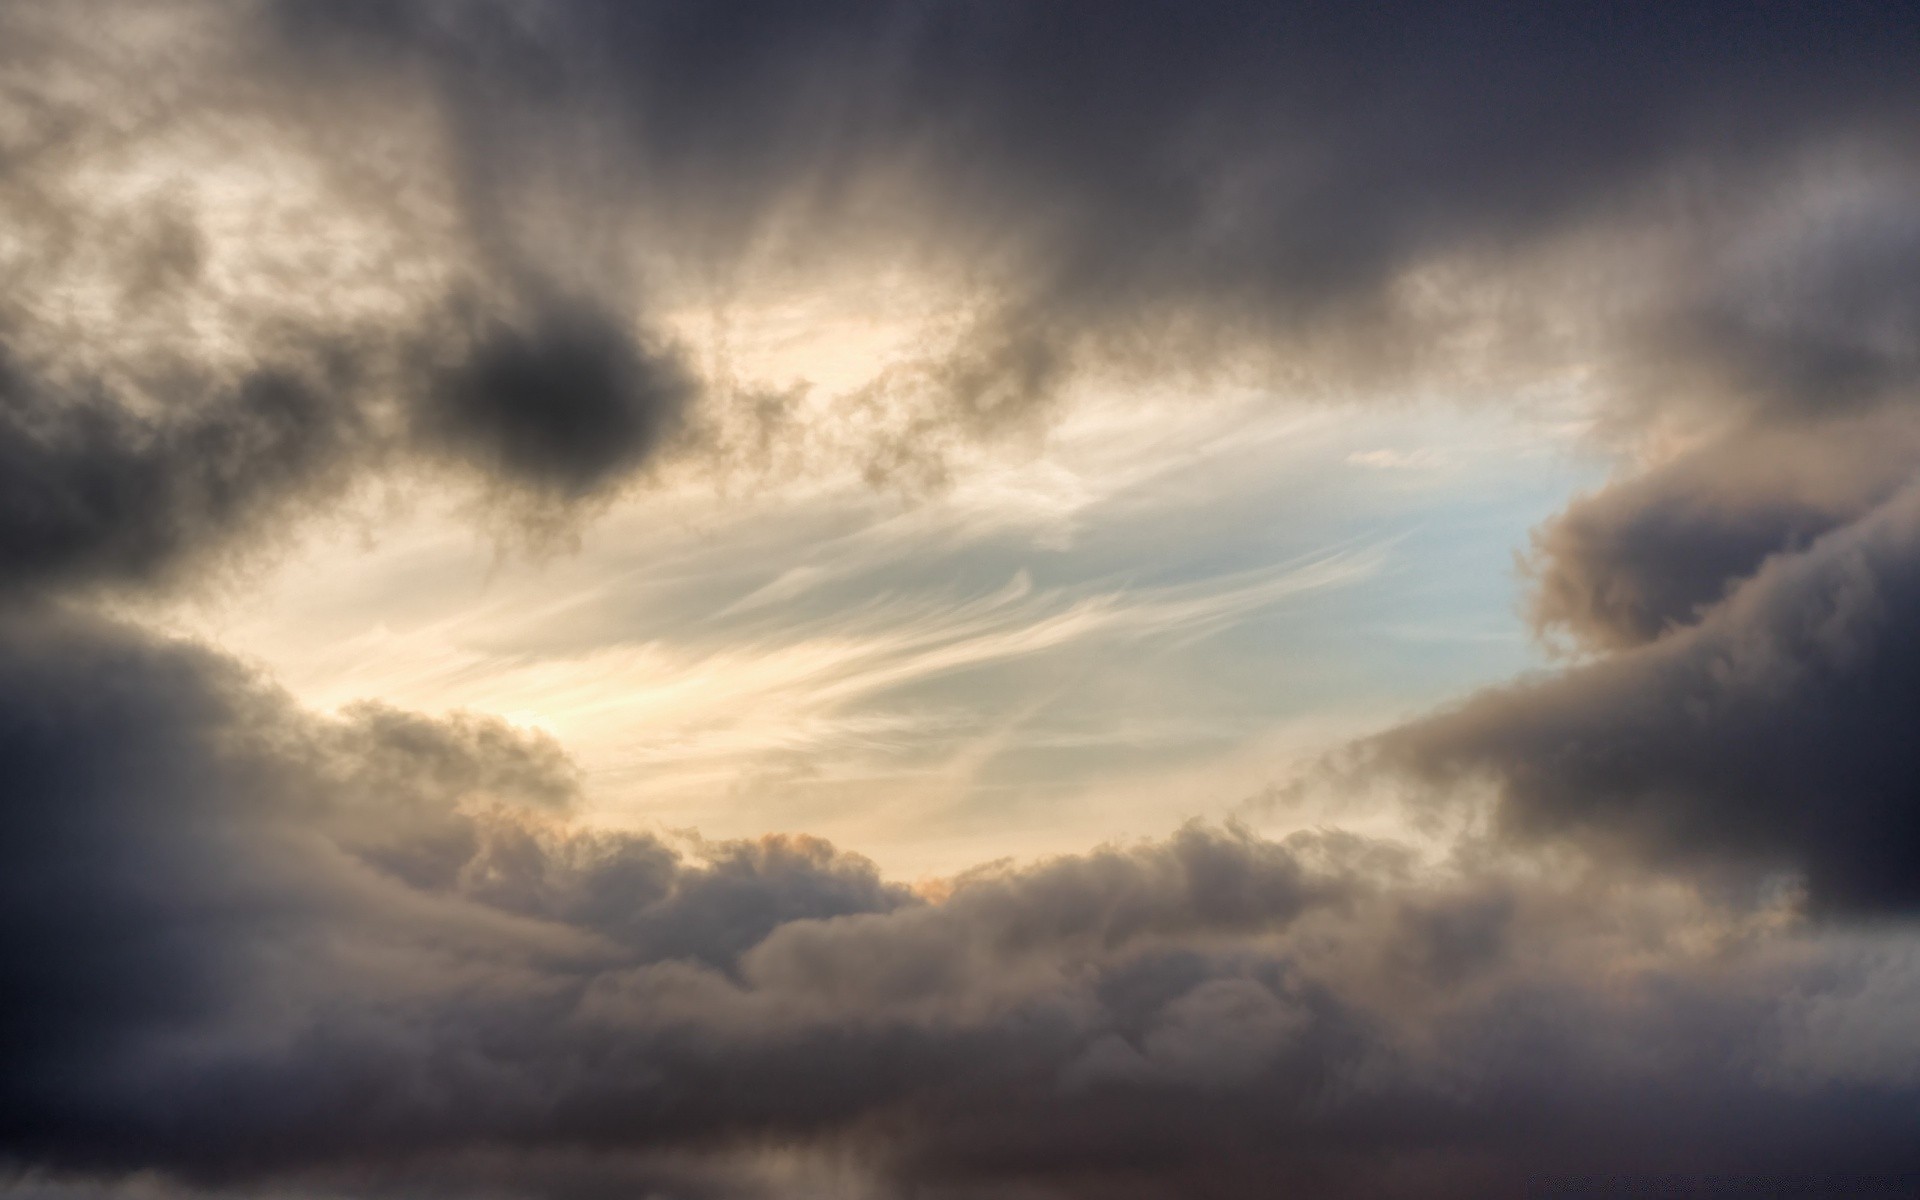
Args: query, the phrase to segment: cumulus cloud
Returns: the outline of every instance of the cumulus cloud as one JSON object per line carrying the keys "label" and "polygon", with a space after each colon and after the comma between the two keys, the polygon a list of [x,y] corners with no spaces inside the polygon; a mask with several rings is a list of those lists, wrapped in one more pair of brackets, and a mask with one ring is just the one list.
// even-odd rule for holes
{"label": "cumulus cloud", "polygon": [[1775,555],[1803,552],[1820,536],[1858,519],[1907,483],[1920,454],[1920,429],[1904,411],[1861,419],[1840,419],[1822,425],[1748,430],[1709,443],[1586,495],[1536,533],[1529,563],[1533,577],[1532,618],[1540,631],[1595,649],[1619,649],[1649,642],[1670,631],[1692,624]]}
{"label": "cumulus cloud", "polygon": [[1846,194],[1786,223],[1814,237],[1781,236],[1737,256],[1745,265],[1705,280],[1670,329],[1646,339],[1644,372],[1669,372],[1669,412],[1626,406],[1643,428],[1684,409],[1688,434],[1542,526],[1529,556],[1535,626],[1587,655],[1560,675],[1506,686],[1384,737],[1375,747],[1387,760],[1428,778],[1478,778],[1495,786],[1505,827],[1518,835],[1609,838],[1669,862],[1740,864],[1801,876],[1815,905],[1829,911],[1911,913],[1920,876],[1906,739],[1897,732],[1918,678],[1902,632],[1916,613],[1911,517],[1916,456],[1915,300],[1910,217],[1889,215],[1883,196]]}
{"label": "cumulus cloud", "polygon": [[1920,849],[1908,782],[1916,770],[1902,718],[1912,704],[1916,667],[1908,636],[1914,605],[1916,492],[1908,485],[1857,520],[1815,539],[1799,553],[1783,550],[1690,625],[1554,677],[1500,688],[1386,736],[1380,747],[1392,758],[1433,776],[1487,773],[1502,787],[1505,817],[1516,831],[1615,833],[1666,858],[1751,858],[1777,869],[1803,871],[1814,902],[1837,910],[1912,910]]}
{"label": "cumulus cloud", "polygon": [[[9,1067],[0,1096],[0,1149],[50,1182],[157,1171],[190,1191],[403,1191],[417,1182],[515,1195],[651,1186],[670,1196],[787,1194],[833,1176],[870,1194],[1244,1195],[1281,1180],[1329,1194],[1486,1194],[1548,1169],[1912,1169],[1911,1149],[1884,1098],[1909,1095],[1920,1068],[1910,1045],[1850,1054],[1846,1071],[1781,1039],[1795,1002],[1853,978],[1862,1019],[1910,1002],[1913,977],[1873,952],[1765,935],[1770,916],[1586,870],[1546,885],[1519,873],[1433,869],[1406,851],[1347,835],[1301,835],[1284,843],[1194,826],[1168,840],[967,875],[933,899],[883,882],[869,863],[804,837],[690,846],[573,825],[571,768],[551,743],[479,718],[428,719],[376,708],[317,718],[216,653],[85,617],[47,612],[6,630],[0,737],[11,770],[0,925]],[[1872,1021],[1821,1035],[1873,1039]]]}

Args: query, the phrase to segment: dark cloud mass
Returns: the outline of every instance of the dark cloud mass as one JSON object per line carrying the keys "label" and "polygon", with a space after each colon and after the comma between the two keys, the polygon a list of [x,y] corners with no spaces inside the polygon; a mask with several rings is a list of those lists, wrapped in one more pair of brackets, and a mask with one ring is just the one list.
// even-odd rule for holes
{"label": "dark cloud mass", "polygon": [[1432,774],[1484,770],[1503,784],[1508,821],[1522,831],[1585,829],[1616,832],[1671,857],[1752,855],[1778,868],[1804,870],[1814,903],[1830,908],[1910,911],[1920,900],[1920,766],[1909,731],[1920,696],[1920,649],[1911,641],[1920,558],[1917,494],[1910,485],[1856,521],[1774,558],[1697,620],[1655,640],[1543,681],[1500,689],[1386,737],[1388,753]]}
{"label": "dark cloud mass", "polygon": [[[579,3],[528,8],[482,3],[386,8],[287,1],[274,8],[292,43],[328,46],[334,71],[421,71],[457,106],[465,158],[553,163],[540,139],[559,125],[612,160],[593,176],[601,189],[648,204],[705,247],[733,247],[787,230],[828,245],[871,231],[937,240],[1001,286],[1002,313],[1044,320],[1064,351],[1082,337],[1139,335],[1141,321],[1166,330],[1188,308],[1271,335],[1326,313],[1376,307],[1405,270],[1453,254],[1514,246],[1646,201],[1677,178],[1682,201],[1734,207],[1723,189],[1764,182],[1798,153],[1839,138],[1910,154],[1911,45],[1920,28],[1909,6],[1561,5],[1550,17],[1523,5],[1395,6],[1358,11],[1335,5],[823,5]],[[1871,301],[1852,277],[1830,281],[1835,293]],[[1897,288],[1902,275],[1876,253],[1871,269]]]}
{"label": "dark cloud mass", "polygon": [[1496,787],[1506,828],[1518,834],[1608,836],[1671,861],[1744,862],[1803,876],[1814,906],[1834,911],[1911,913],[1920,901],[1920,773],[1906,733],[1920,704],[1920,665],[1905,637],[1920,611],[1912,586],[1920,556],[1910,532],[1916,450],[1914,351],[1920,340],[1920,277],[1910,269],[1911,216],[1899,230],[1877,199],[1862,219],[1851,204],[1812,242],[1770,252],[1765,268],[1738,272],[1685,320],[1644,344],[1654,367],[1673,365],[1694,388],[1686,402],[1711,414],[1682,448],[1578,501],[1536,533],[1531,562],[1536,626],[1595,653],[1559,676],[1505,687],[1389,735],[1377,745],[1386,758],[1430,778],[1476,776]]}
{"label": "dark cloud mass", "polygon": [[0,359],[0,588],[15,592],[126,581],[153,582],[247,530],[284,515],[296,497],[335,477],[362,439],[356,415],[328,386],[295,369],[262,369],[231,384],[213,384],[214,396],[180,418],[136,416],[101,385],[59,387]]}
{"label": "dark cloud mass", "polygon": [[[1913,406],[1920,356],[1920,13],[1910,4],[601,3],[591,0],[0,2],[0,1161],[11,1196],[378,1195],[1013,1198],[1513,1195],[1583,1180],[1731,1177],[1800,1194],[1914,1195],[1918,971],[1905,918],[1920,906],[1920,423]],[[1574,374],[1628,454],[1620,474],[1536,534],[1533,620],[1584,656],[1388,732],[1371,759],[1421,782],[1491,786],[1495,832],[1432,863],[1409,847],[1330,830],[1277,841],[1211,827],[907,890],[816,838],[714,843],[586,828],[573,766],[551,742],[483,717],[308,712],[219,650],[162,637],[99,603],[195,577],[375,479],[440,474],[547,517],[609,500],[664,459],[728,458],[737,387],[674,337],[672,316],[750,278],[853,274],[903,260],[952,293],[951,326],[829,410],[859,428],[857,466],[874,476],[1037,416],[1073,379],[1111,370],[1153,381],[1246,369],[1293,395],[1461,379],[1501,396]],[[1799,887],[1822,928],[1750,886],[1755,870]]]}
{"label": "dark cloud mass", "polygon": [[[1703,1168],[1895,1172],[1918,1167],[1887,1097],[1913,1102],[1906,1070],[1802,1077],[1771,1025],[1833,974],[1910,996],[1904,967],[1855,952],[1803,962],[1749,950],[1738,965],[1706,969],[1642,931],[1604,875],[1547,887],[1497,875],[1394,879],[1394,850],[1348,835],[1300,836],[1285,844],[1193,827],[1168,841],[964,877],[937,903],[880,882],[870,864],[803,837],[690,847],[570,826],[571,768],[551,745],[474,717],[435,721],[372,707],[335,718],[310,717],[217,653],[85,617],[47,612],[10,621],[0,653],[0,745],[10,766],[0,927],[7,1070],[0,1084],[0,1144],[16,1161],[83,1177],[157,1168],[189,1189],[401,1193],[425,1177],[446,1188],[539,1195],[651,1187],[666,1195],[835,1194],[829,1169],[873,1195],[1254,1195],[1279,1180],[1329,1195],[1479,1195],[1514,1188],[1532,1171]],[[1595,992],[1605,949],[1647,964]],[[1873,1054],[1872,1030],[1833,1034],[1852,1055]]]}
{"label": "dark cloud mass", "polygon": [[453,454],[469,457],[488,473],[569,501],[590,494],[635,468],[672,429],[696,387],[687,368],[669,354],[651,354],[595,311],[554,311],[530,332],[501,325],[480,338],[464,362],[435,381],[419,429],[426,440],[443,442]]}
{"label": "dark cloud mass", "polygon": [[1535,587],[1532,618],[1541,629],[1599,649],[1619,649],[1649,642],[1670,631],[1691,625],[1772,556],[1805,551],[1818,537],[1858,519],[1907,483],[1920,456],[1919,430],[1902,414],[1749,432],[1720,439],[1581,499],[1536,534],[1532,558]]}
{"label": "dark cloud mass", "polygon": [[[545,506],[605,497],[665,449],[726,455],[759,436],[755,388],[704,379],[659,327],[663,309],[730,294],[727,279],[833,277],[904,258],[954,289],[952,328],[847,400],[858,467],[884,478],[895,461],[938,460],[952,439],[1027,424],[1045,400],[1088,372],[1236,371],[1314,394],[1382,376],[1420,388],[1459,376],[1514,388],[1540,359],[1597,363],[1622,403],[1800,413],[1897,401],[1911,376],[1915,78],[1909,55],[1920,25],[1909,5],[1558,5],[1551,17],[1528,6],[989,5],[520,2],[167,4],[148,9],[97,0],[94,22],[8,5],[10,90],[0,201],[27,236],[6,308],[12,343],[67,360],[61,376],[141,374],[145,407],[187,405],[175,367],[199,368],[203,386],[281,370],[289,336],[324,346],[367,384],[355,472],[404,470],[418,452]],[[117,292],[119,309],[76,330],[74,296]],[[251,237],[220,197],[240,185],[241,203],[269,214]]]}

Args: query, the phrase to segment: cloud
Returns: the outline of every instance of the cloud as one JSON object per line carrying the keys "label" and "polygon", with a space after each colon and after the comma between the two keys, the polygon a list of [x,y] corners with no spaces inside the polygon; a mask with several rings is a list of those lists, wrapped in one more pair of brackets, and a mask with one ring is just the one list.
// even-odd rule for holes
{"label": "cloud", "polygon": [[[1910,155],[1900,118],[1911,91],[1895,13],[1850,5],[1805,36],[1805,15],[1763,6],[1642,14],[1586,5],[1528,22],[1498,3],[1441,12],[1349,13],[1329,5],[1282,13],[1245,3],[1174,15],[1150,6],[998,7],[975,13],[845,3],[797,16],[754,4],[649,10],[589,2],[531,11],[493,4],[402,6],[373,18],[356,8],[287,2],[272,9],[295,54],[340,74],[424,78],[450,116],[469,206],[499,214],[525,169],[569,173],[571,206],[634,204],[647,225],[739,266],[767,247],[802,258],[894,241],[988,282],[959,350],[928,382],[966,414],[1004,387],[1010,408],[1051,391],[1063,370],[1097,351],[1166,362],[1188,338],[1208,350],[1282,335],[1292,354],[1314,329],[1374,360],[1412,353],[1432,372],[1432,343],[1396,291],[1416,269],[1501,246],[1503,254],[1618,215],[1696,229],[1685,245],[1707,255],[1752,213],[1735,195],[1744,179],[1774,185],[1808,147],[1844,140]],[[1711,306],[1691,324],[1701,348],[1741,354],[1741,320],[1710,321]],[[1850,270],[1821,284],[1828,297],[1870,301],[1871,286]],[[1886,281],[1885,248],[1903,244],[1896,224],[1873,257]]]}
{"label": "cloud", "polygon": [[1382,448],[1350,453],[1345,461],[1353,465],[1370,469],[1395,471],[1433,469],[1446,464],[1445,454],[1431,447],[1422,447],[1411,451],[1402,451],[1389,448]]}
{"label": "cloud", "polygon": [[[374,707],[325,718],[303,712],[218,653],[89,617],[50,611],[11,617],[0,640],[0,752],[9,766],[0,926],[9,1068],[0,1087],[0,1152],[59,1191],[90,1179],[245,1194],[443,1190],[531,1196],[650,1186],[672,1195],[757,1196],[832,1177],[872,1194],[1255,1194],[1281,1180],[1330,1194],[1486,1194],[1550,1169],[1913,1170],[1901,1107],[1920,1071],[1901,1022],[1915,978],[1879,950],[1768,932],[1774,915],[1589,866],[1545,881],[1522,870],[1456,870],[1350,834],[1303,834],[1283,842],[1194,826],[1167,840],[967,873],[933,896],[885,884],[865,861],[804,837],[677,845],[572,824],[572,770],[551,743],[481,718],[428,719]],[[1854,1005],[1854,1016],[1808,1022],[1801,1003]]]}
{"label": "cloud", "polygon": [[1713,441],[1580,499],[1535,534],[1530,564],[1534,587],[1531,614],[1536,628],[1599,649],[1619,649],[1644,643],[1693,623],[1775,555],[1801,553],[1818,537],[1860,518],[1905,484],[1917,459],[1919,428],[1903,411],[1874,417],[1744,432]]}
{"label": "cloud", "polygon": [[[501,1097],[479,1077],[435,1079],[431,1058],[441,1017],[482,1023],[452,1037],[534,1034],[541,1016],[571,1008],[601,968],[652,960],[727,965],[774,928],[798,919],[894,908],[908,899],[865,865],[806,839],[702,847],[699,867],[651,837],[566,832],[563,819],[575,796],[571,767],[551,743],[480,718],[427,719],[374,707],[327,719],[303,714],[232,662],[190,644],[156,642],[133,629],[67,613],[14,616],[4,628],[0,747],[11,781],[1,942],[14,965],[4,991],[10,1063],[0,1101],[0,1136],[10,1157],[109,1169],[145,1164],[215,1175],[272,1167],[278,1137],[312,1138],[323,1159],[390,1120],[403,1142],[436,1123],[434,1089],[476,1085],[474,1118],[497,1104],[539,1107],[535,1093]],[[505,1004],[434,1014],[470,988]],[[244,1134],[220,1111],[240,1103]]]}
{"label": "cloud", "polygon": [[190,415],[174,420],[142,417],[98,388],[63,389],[21,368],[0,363],[0,588],[16,593],[106,582],[160,581],[216,548],[285,514],[300,497],[333,483],[363,440],[356,413],[323,391],[328,385],[296,367],[264,366],[230,384],[215,384]]}
{"label": "cloud", "polygon": [[670,353],[650,352],[600,314],[590,310],[541,313],[539,327],[528,332],[502,325],[482,336],[464,360],[431,386],[416,428],[419,439],[475,464],[486,475],[566,502],[590,495],[629,475],[673,430],[698,387],[688,368]]}
{"label": "cloud", "polygon": [[[1910,913],[1915,906],[1916,835],[1904,792],[1915,765],[1895,728],[1913,690],[1915,664],[1902,632],[1915,614],[1912,474],[1915,464],[1914,287],[1905,263],[1911,222],[1889,217],[1873,189],[1862,198],[1846,188],[1817,206],[1818,237],[1780,237],[1742,253],[1745,266],[1702,284],[1706,300],[1645,346],[1652,372],[1687,364],[1670,378],[1694,386],[1668,408],[1626,418],[1656,430],[1679,410],[1680,444],[1573,504],[1536,533],[1530,562],[1535,627],[1589,653],[1559,675],[1509,684],[1387,735],[1375,747],[1384,760],[1431,779],[1479,778],[1495,786],[1502,823],[1514,835],[1609,840],[1666,863],[1739,865],[1800,876],[1815,906],[1830,913]],[[1677,359],[1660,351],[1685,342]]]}
{"label": "cloud", "polygon": [[[830,4],[800,17],[756,4],[646,7],[599,3],[101,3],[102,21],[19,4],[0,13],[12,45],[0,207],[16,227],[0,324],[15,371],[99,411],[109,434],[67,437],[98,474],[138,451],[157,525],[211,546],[262,536],[360,479],[445,470],[546,520],[605,501],[667,455],[783,470],[846,469],[897,483],[947,478],[956,445],[1034,428],[1077,380],[1198,380],[1242,371],[1295,395],[1533,386],[1539,375],[1588,368],[1619,412],[1802,411],[1826,392],[1872,409],[1911,380],[1912,84],[1897,10],[1844,5],[1804,37],[1804,14],[1762,5],[1629,15],[1598,5],[1526,20],[1501,5],[1356,16],[1331,6],[1278,14],[1261,5],[942,9]],[[939,315],[843,394],[811,400],[794,380],[731,379],[723,361],[672,336],[687,311],[747,312],[759,301],[885,267],[922,279]],[[204,403],[266,379],[296,379],[315,395],[316,416],[228,506],[197,464],[162,453]],[[75,548],[97,580],[154,579],[190,556],[155,534],[136,563]],[[91,510],[62,475],[20,503],[37,511]],[[254,519],[195,520],[238,505]]]}
{"label": "cloud", "polygon": [[1907,289],[1914,146],[1902,120],[1914,87],[1898,46],[1906,18],[1878,7],[1843,6],[1818,23],[1789,8],[1714,5],[1652,15],[1583,4],[1541,20],[1500,4],[1368,14],[1230,3],[1177,14],[1159,5],[947,10],[861,4],[818,6],[803,18],[755,4],[653,9],[585,2],[526,9],[496,4],[399,6],[372,17],[355,8],[288,1],[268,8],[285,52],[324,88],[404,84],[445,117],[463,213],[508,274],[594,255],[658,281],[723,279],[722,297],[910,264],[951,296],[945,323],[846,397],[840,416],[874,422],[868,467],[876,478],[939,476],[948,438],[1026,426],[1078,377],[1202,378],[1241,371],[1295,393],[1530,386],[1541,371],[1597,366],[1619,405],[1685,406],[1709,384],[1741,404],[1798,405],[1825,387],[1874,403],[1911,374],[1897,313]]}
{"label": "cloud", "polygon": [[251,5],[107,5],[92,16],[6,5],[0,23],[15,52],[1,65],[9,95],[0,122],[0,214],[15,232],[0,249],[9,282],[0,299],[0,452],[7,459],[4,577],[12,589],[174,584],[237,550],[275,538],[365,481],[437,473],[466,481],[495,500],[551,518],[628,484],[676,432],[702,383],[616,285],[622,274],[541,261],[517,211],[504,211],[442,151],[430,105],[336,89],[266,53]]}
{"label": "cloud", "polygon": [[1378,746],[1388,759],[1435,777],[1486,773],[1501,788],[1503,819],[1515,833],[1612,835],[1664,859],[1749,860],[1780,870],[1803,872],[1813,903],[1833,911],[1912,911],[1920,845],[1905,784],[1916,767],[1899,717],[1912,701],[1917,654],[1907,633],[1916,604],[1920,495],[1908,484],[1857,518],[1795,550],[1783,548],[1694,621],[1657,638],[1548,678],[1498,688],[1385,736]]}

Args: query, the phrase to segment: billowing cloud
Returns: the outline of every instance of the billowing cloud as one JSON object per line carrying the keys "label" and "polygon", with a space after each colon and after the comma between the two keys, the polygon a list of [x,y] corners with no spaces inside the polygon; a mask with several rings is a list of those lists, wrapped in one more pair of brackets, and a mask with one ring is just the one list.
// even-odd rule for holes
{"label": "billowing cloud", "polygon": [[[1548,885],[1514,872],[1434,867],[1392,844],[1332,833],[1275,841],[1194,826],[1169,840],[967,875],[931,898],[882,883],[870,864],[804,837],[690,846],[571,825],[572,772],[552,744],[479,718],[429,720],[374,707],[316,718],[214,652],[74,615],[47,614],[11,623],[3,649],[0,737],[10,767],[1,934],[9,1066],[0,1095],[0,1147],[11,1159],[80,1179],[143,1171],[213,1190],[405,1190],[421,1179],[513,1195],[652,1185],[670,1195],[790,1194],[834,1177],[865,1194],[1250,1194],[1279,1180],[1333,1195],[1484,1194],[1547,1172],[1666,1168],[1890,1171],[1914,1166],[1899,1113],[1920,1073],[1911,1045],[1873,1032],[1911,1000],[1915,979],[1902,957],[1767,933],[1770,917],[1588,869]],[[1855,1017],[1830,1031],[1795,1016],[1839,976],[1853,981]]]}
{"label": "billowing cloud", "polygon": [[1920,453],[1920,428],[1903,411],[1866,418],[1745,431],[1709,443],[1582,498],[1535,535],[1533,618],[1540,630],[1601,650],[1636,646],[1693,623],[1775,555],[1805,551],[1817,538],[1861,517],[1907,483]]}
{"label": "billowing cloud", "polygon": [[1815,906],[1836,911],[1910,912],[1920,897],[1920,844],[1910,783],[1916,769],[1900,726],[1920,680],[1904,632],[1920,609],[1912,584],[1920,557],[1913,535],[1917,321],[1911,218],[1889,216],[1880,199],[1853,197],[1822,213],[1818,237],[1782,239],[1740,270],[1705,285],[1711,298],[1647,346],[1651,371],[1681,363],[1696,421],[1680,446],[1575,503],[1536,534],[1531,561],[1536,625],[1593,653],[1558,676],[1509,685],[1387,736],[1378,746],[1386,758],[1431,778],[1478,777],[1495,785],[1507,829],[1527,835],[1608,837],[1669,861],[1740,862],[1803,877]]}
{"label": "billowing cloud", "polygon": [[1802,552],[1782,551],[1689,626],[1552,678],[1510,685],[1388,735],[1381,746],[1393,758],[1438,776],[1486,772],[1502,787],[1505,818],[1516,831],[1612,833],[1664,857],[1755,860],[1780,870],[1804,872],[1815,904],[1835,909],[1910,910],[1920,895],[1920,838],[1908,782],[1916,769],[1903,717],[1913,702],[1917,666],[1908,631],[1915,608],[1916,494],[1909,485],[1856,521],[1813,540]]}

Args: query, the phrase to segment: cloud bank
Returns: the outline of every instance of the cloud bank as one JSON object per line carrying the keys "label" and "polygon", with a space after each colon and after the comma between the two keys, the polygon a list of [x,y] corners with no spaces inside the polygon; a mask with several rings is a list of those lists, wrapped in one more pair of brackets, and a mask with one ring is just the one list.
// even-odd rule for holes
{"label": "cloud bank", "polygon": [[240,1192],[405,1190],[423,1178],[452,1189],[557,1194],[652,1187],[662,1194],[1249,1194],[1277,1179],[1333,1194],[1485,1194],[1558,1172],[1775,1169],[1890,1173],[1913,1168],[1904,1118],[1920,1056],[1874,1021],[1897,1019],[1918,980],[1907,947],[1768,935],[1770,917],[1593,871],[1550,882],[1503,870],[1423,869],[1406,850],[1346,834],[1302,834],[1282,843],[1209,828],[1019,869],[985,867],[933,897],[883,883],[870,864],[806,837],[684,846],[570,824],[574,779],[555,746],[480,718],[434,721],[376,707],[314,718],[218,654],[92,620],[48,615],[8,627],[0,731],[13,781],[5,834],[6,1071],[0,1134],[16,1159],[83,1178],[157,1169],[189,1188]]}

